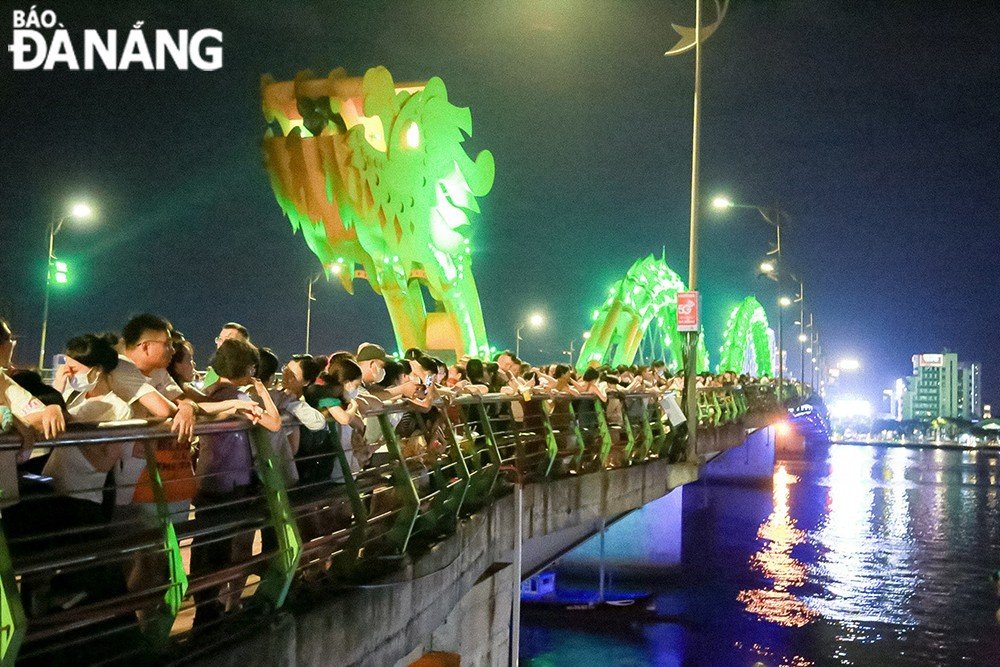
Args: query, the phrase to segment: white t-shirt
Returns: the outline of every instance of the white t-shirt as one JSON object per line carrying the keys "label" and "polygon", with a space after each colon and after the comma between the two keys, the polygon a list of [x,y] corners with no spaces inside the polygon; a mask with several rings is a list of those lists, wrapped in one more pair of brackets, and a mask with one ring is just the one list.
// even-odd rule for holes
{"label": "white t-shirt", "polygon": [[[172,401],[183,394],[183,390],[175,383],[165,369],[156,369],[148,376],[144,375],[129,357],[119,354],[119,363],[109,375],[109,381],[113,392],[130,406],[134,417],[149,418],[152,414],[138,401],[145,395],[156,391]],[[135,485],[146,466],[145,456],[133,457],[134,443],[129,442],[125,450],[121,465],[116,472],[117,490],[117,505],[127,505],[131,503],[135,490]]]}
{"label": "white t-shirt", "polygon": [[[0,404],[5,405],[10,408],[15,418],[21,419],[28,415],[43,411],[46,407],[41,401],[33,396],[0,370]],[[11,505],[19,500],[18,481],[16,463],[17,451],[1,451],[0,456],[0,507]]]}
{"label": "white t-shirt", "polygon": [[[55,490],[58,494],[86,500],[100,504],[103,499],[103,487],[108,471],[97,471],[83,454],[80,447],[63,446],[54,448],[43,470],[44,474],[52,477]],[[102,396],[88,398],[81,394],[75,397],[67,406],[71,422],[92,422],[115,421],[130,419],[132,412],[128,404],[114,393],[109,393]],[[132,443],[115,443],[108,446],[117,450],[120,458],[126,451],[131,452]]]}
{"label": "white t-shirt", "polygon": [[148,411],[138,402],[142,397],[156,390],[150,378],[144,375],[132,361],[127,356],[120,354],[118,365],[110,372],[108,377],[111,390],[120,398],[133,408],[133,416],[143,418],[150,416]]}

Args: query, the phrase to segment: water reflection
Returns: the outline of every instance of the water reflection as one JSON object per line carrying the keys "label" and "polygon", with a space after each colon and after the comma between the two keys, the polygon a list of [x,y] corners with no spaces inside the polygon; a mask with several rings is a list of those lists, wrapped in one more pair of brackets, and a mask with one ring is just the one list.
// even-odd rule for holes
{"label": "water reflection", "polygon": [[791,555],[793,547],[806,541],[806,533],[796,527],[796,522],[789,514],[789,502],[790,486],[800,479],[789,472],[784,464],[777,466],[773,477],[773,511],[765,522],[761,524],[756,537],[764,543],[759,551],[751,555],[750,568],[772,581],[772,586],[741,591],[737,599],[746,606],[747,611],[769,621],[788,627],[801,627],[811,622],[817,615],[793,590],[803,586],[807,578],[807,567]]}
{"label": "water reflection", "polygon": [[[523,655],[545,665],[607,664],[700,665],[777,665],[842,664],[869,665],[1000,664],[1000,633],[997,622],[998,602],[988,575],[1000,565],[1000,453],[993,451],[928,450],[870,446],[816,445],[777,463],[770,488],[742,485],[697,485],[684,491],[682,562],[670,566],[646,541],[646,554],[630,550],[608,567],[618,585],[654,593],[659,618],[651,622],[618,616],[596,617],[586,624],[534,623],[522,635]],[[647,523],[621,524],[631,537],[637,530],[661,543],[674,534],[675,518],[645,513]]]}
{"label": "water reflection", "polygon": [[[861,628],[859,621],[891,623],[901,629],[916,622],[906,605],[915,585],[910,536],[912,516],[908,499],[906,473],[908,462],[906,450],[879,450],[870,447],[830,446],[828,459],[829,465],[826,518],[814,535],[822,554],[813,569],[824,593],[813,599],[813,607],[826,618],[844,622],[845,638],[865,642],[882,638],[882,633],[867,626]],[[940,515],[937,498],[931,516]],[[886,576],[893,571],[897,576]]]}

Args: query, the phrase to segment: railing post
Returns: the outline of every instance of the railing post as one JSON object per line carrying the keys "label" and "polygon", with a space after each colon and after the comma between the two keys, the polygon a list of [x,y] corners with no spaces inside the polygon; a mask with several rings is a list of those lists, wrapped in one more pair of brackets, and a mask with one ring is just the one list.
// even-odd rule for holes
{"label": "railing post", "polygon": [[0,524],[0,663],[4,666],[13,665],[26,633],[27,621],[16,580],[11,557],[1,521]]}
{"label": "railing post", "polygon": [[488,445],[487,452],[494,467],[495,471],[494,477],[490,484],[491,492],[500,476],[500,469],[502,465],[502,457],[497,444],[491,422],[484,403],[481,401],[476,404],[477,412],[480,418],[484,436]]}
{"label": "railing post", "polygon": [[[651,424],[651,414],[656,414],[656,400],[643,399],[643,422],[642,426],[643,436],[643,460],[648,459],[651,454],[654,450],[654,441],[653,430]],[[660,453],[658,448],[655,452],[659,458]]]}
{"label": "railing post", "polygon": [[277,553],[269,559],[266,572],[261,575],[260,583],[253,597],[265,600],[275,608],[283,605],[301,556],[302,542],[283,478],[275,463],[268,431],[258,426],[250,428],[250,440],[254,450],[256,467],[261,483],[261,489],[267,505],[270,524],[276,535]]}
{"label": "railing post", "polygon": [[549,477],[553,466],[558,454],[558,444],[550,418],[548,411],[545,409],[543,403],[543,409],[541,410],[543,427],[544,427],[546,444],[548,456],[548,464],[545,473],[545,477]]}
{"label": "railing post", "polygon": [[388,451],[398,464],[393,472],[394,485],[404,505],[404,509],[390,532],[392,541],[397,545],[400,554],[405,553],[409,543],[418,516],[419,506],[419,496],[408,467],[399,445],[394,429],[386,413],[381,413],[378,418]]}
{"label": "railing post", "polygon": [[445,427],[444,431],[448,441],[448,446],[454,461],[457,475],[461,480],[461,492],[459,496],[455,513],[456,521],[461,515],[461,510],[469,490],[471,479],[471,474],[460,446],[453,425],[446,409],[442,409],[441,414]]}
{"label": "railing post", "polygon": [[625,456],[626,462],[631,465],[632,462],[632,458],[635,445],[635,439],[630,420],[628,416],[628,406],[624,399],[622,399],[623,411],[622,409],[623,422],[622,427],[626,435]]}
{"label": "railing post", "polygon": [[142,628],[144,633],[158,646],[164,645],[169,638],[171,629],[179,611],[188,587],[188,582],[179,545],[155,454],[156,450],[156,440],[145,439],[143,443],[144,452],[149,479],[163,536],[163,545],[167,560],[169,576],[169,584],[164,596],[165,606],[161,606],[153,618],[143,619]]}
{"label": "railing post", "polygon": [[567,402],[568,413],[569,413],[575,438],[578,446],[578,453],[573,459],[574,463],[578,469],[581,466],[586,449],[586,445],[584,439],[576,414],[571,401]]}
{"label": "railing post", "polygon": [[599,453],[599,458],[602,468],[607,466],[608,461],[613,444],[602,403],[596,397],[594,400],[594,408],[598,430],[598,434],[601,442],[601,447]]}

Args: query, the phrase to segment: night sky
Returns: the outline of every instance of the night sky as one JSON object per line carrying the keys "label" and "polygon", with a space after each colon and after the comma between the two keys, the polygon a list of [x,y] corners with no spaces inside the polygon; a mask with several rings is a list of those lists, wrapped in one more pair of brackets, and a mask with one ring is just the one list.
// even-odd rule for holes
{"label": "night sky", "polygon": [[[68,28],[127,29],[140,18],[148,28],[217,28],[224,32],[224,67],[219,72],[14,72],[5,48],[0,73],[0,286],[0,311],[23,337],[16,360],[33,364],[40,325],[46,226],[68,198],[84,194],[99,207],[100,218],[89,227],[66,227],[57,240],[57,254],[73,266],[73,288],[53,293],[49,350],[55,353],[72,333],[119,328],[130,314],[147,310],[164,314],[195,343],[199,364],[207,363],[220,323],[236,319],[249,327],[254,340],[286,356],[303,348],[307,280],[319,264],[282,216],[261,163],[260,74],[286,79],[307,68],[321,74],[341,65],[357,76],[370,66],[386,65],[398,81],[443,77],[453,102],[472,109],[474,136],[465,143],[470,154],[487,147],[496,157],[497,179],[473,228],[474,268],[492,344],[512,347],[515,322],[536,308],[550,315],[547,330],[524,341],[529,360],[554,360],[589,324],[589,314],[636,258],[665,249],[668,264],[686,276],[693,56],[662,57],[677,39],[670,22],[692,24],[692,2],[543,1],[435,2],[134,2],[129,5],[64,0],[46,4]],[[806,280],[806,296],[831,358],[856,354],[865,364],[863,380],[872,398],[909,369],[911,354],[949,349],[983,364],[986,402],[1000,400],[997,268],[1000,8],[994,2],[735,2],[722,28],[705,46],[702,187],[706,201],[719,192],[748,203],[779,203],[792,216],[783,232],[786,264]],[[715,355],[729,308],[746,294],[757,294],[775,317],[776,286],[754,274],[773,232],[752,210],[717,215],[708,208],[703,215],[700,276],[709,346]],[[314,311],[314,352],[353,347],[363,340],[393,343],[382,300],[360,282],[353,298],[333,283],[319,286]],[[2,42],[10,44],[10,3],[6,3]]]}

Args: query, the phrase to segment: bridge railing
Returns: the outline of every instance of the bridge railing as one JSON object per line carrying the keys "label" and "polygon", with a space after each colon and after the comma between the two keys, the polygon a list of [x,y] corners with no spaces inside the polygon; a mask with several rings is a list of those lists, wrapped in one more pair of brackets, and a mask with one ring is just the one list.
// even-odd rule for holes
{"label": "bridge railing", "polygon": [[[532,483],[664,459],[675,462],[685,457],[685,427],[674,395],[611,394],[606,404],[587,396],[465,396],[421,412],[399,402],[377,405],[366,411],[367,435],[341,442],[342,429],[333,422],[306,448],[306,432],[294,461],[289,462],[271,433],[240,420],[197,423],[202,456],[218,455],[211,448],[250,447],[255,475],[251,484],[234,493],[190,495],[192,485],[214,488],[218,479],[177,474],[186,458],[165,424],[101,427],[76,425],[55,440],[36,443],[36,449],[75,455],[75,463],[99,459],[115,447],[125,447],[129,464],[146,468],[140,482],[53,491],[42,475],[25,475],[20,502],[3,509],[0,524],[0,658],[6,664],[19,660],[49,664],[87,656],[87,662],[204,650],[209,638],[225,636],[211,628],[280,608],[290,597],[305,598],[378,577],[450,534],[461,520],[510,490],[509,471]],[[701,428],[738,424],[749,411],[773,411],[776,405],[772,389],[708,389],[698,393]],[[117,505],[109,517],[103,510],[133,494],[147,502]],[[19,442],[2,435],[0,451],[18,449]]]}

